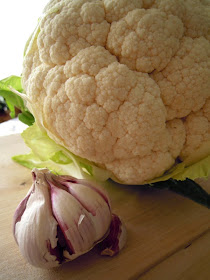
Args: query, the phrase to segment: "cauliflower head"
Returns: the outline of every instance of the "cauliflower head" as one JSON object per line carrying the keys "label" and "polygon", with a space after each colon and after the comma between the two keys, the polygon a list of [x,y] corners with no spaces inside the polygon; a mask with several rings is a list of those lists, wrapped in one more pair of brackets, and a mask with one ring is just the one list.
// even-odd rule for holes
{"label": "cauliflower head", "polygon": [[142,184],[163,174],[178,162],[186,160],[191,161],[210,154],[210,1],[204,0],[65,0],[51,0],[46,7],[37,27],[28,43],[24,59],[22,79],[24,89],[30,101],[28,106],[34,115],[38,124],[44,128],[48,134],[55,142],[64,146],[73,153],[94,163],[98,166],[109,170],[118,181],[128,184]]}

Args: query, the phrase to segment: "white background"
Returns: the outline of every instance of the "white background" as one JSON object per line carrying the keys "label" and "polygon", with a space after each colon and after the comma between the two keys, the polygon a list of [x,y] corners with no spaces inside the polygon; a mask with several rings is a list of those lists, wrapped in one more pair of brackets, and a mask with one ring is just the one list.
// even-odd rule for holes
{"label": "white background", "polygon": [[48,1],[49,0],[0,0],[1,7],[0,24],[0,80],[7,77],[11,75],[21,75],[24,47],[27,40],[35,28],[37,24],[38,19],[41,15],[44,8]]}

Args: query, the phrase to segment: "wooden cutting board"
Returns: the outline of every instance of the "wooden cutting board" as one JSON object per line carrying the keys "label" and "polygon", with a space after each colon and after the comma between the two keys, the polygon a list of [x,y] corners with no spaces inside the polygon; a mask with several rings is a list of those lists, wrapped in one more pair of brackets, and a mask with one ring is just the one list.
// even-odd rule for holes
{"label": "wooden cutting board", "polygon": [[[0,280],[29,279],[54,280],[107,279],[111,280],[119,279],[123,280],[134,279],[154,280],[163,279],[195,279],[210,280],[210,211],[196,203],[165,190],[157,190],[135,186],[125,186],[107,183],[106,187],[111,197],[113,212],[121,216],[127,226],[128,239],[125,247],[117,256],[112,258],[98,255],[97,248],[71,262],[66,264],[57,269],[45,270],[30,266],[22,257],[12,235],[12,221],[14,212],[18,204],[25,195],[31,185],[31,174],[29,170],[13,162],[11,156],[22,153],[26,153],[27,149],[19,134],[10,136],[0,137],[0,176],[1,180],[0,189]],[[204,188],[210,193],[210,181],[202,181]]]}

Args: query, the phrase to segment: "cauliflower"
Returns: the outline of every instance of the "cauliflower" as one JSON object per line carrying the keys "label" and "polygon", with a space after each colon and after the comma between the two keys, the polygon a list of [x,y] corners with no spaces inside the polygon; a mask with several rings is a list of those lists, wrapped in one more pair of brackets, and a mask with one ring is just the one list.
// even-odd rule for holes
{"label": "cauliflower", "polygon": [[210,154],[210,11],[210,1],[204,0],[78,0],[51,0],[46,7],[37,27],[27,47],[23,65],[22,83],[29,100],[28,106],[34,115],[38,123],[56,143],[63,146],[76,155],[92,162],[98,166],[110,171],[117,180],[126,184],[142,184],[162,175],[179,161],[189,161],[197,160]]}

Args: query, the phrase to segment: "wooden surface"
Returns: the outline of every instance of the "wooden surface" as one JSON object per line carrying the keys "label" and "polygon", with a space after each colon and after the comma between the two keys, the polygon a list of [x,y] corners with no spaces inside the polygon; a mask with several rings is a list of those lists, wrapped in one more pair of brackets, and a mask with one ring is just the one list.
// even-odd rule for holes
{"label": "wooden surface", "polygon": [[[203,207],[189,200],[167,191],[149,189],[144,187],[107,184],[106,187],[111,197],[113,212],[121,216],[126,224],[128,235],[127,244],[120,254],[113,258],[98,255],[97,248],[70,263],[65,264],[58,269],[44,270],[30,266],[22,257],[12,235],[12,220],[15,209],[20,201],[26,194],[31,184],[31,177],[30,170],[18,165],[11,160],[11,156],[21,153],[25,153],[27,149],[19,134],[10,136],[0,137],[0,176],[1,180],[0,189],[0,280],[27,279],[31,280],[38,279],[45,280],[88,279],[92,280],[105,279],[113,280],[117,279],[126,280],[130,279],[153,280],[166,279],[175,280],[181,279],[200,280],[210,280],[210,211]],[[210,182],[204,182],[205,188],[210,193]]]}

